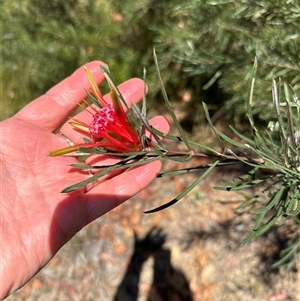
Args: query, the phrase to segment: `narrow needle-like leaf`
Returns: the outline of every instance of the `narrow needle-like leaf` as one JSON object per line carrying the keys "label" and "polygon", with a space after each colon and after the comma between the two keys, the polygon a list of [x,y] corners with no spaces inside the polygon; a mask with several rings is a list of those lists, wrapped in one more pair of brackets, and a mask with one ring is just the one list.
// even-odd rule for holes
{"label": "narrow needle-like leaf", "polygon": [[211,165],[206,171],[191,184],[175,198],[169,202],[163,205],[151,210],[144,212],[145,213],[152,213],[160,211],[167,208],[176,203],[183,197],[187,194],[200,183],[200,181],[204,179],[217,165],[220,162],[218,161],[217,161]]}
{"label": "narrow needle-like leaf", "polygon": [[163,97],[168,110],[174,122],[176,127],[178,130],[183,141],[187,148],[187,149],[191,151],[191,148],[189,144],[185,134],[176,116],[169,100],[165,89],[163,83],[160,73],[157,57],[155,51],[155,49],[153,49],[153,54],[156,68],[159,80],[159,82]]}

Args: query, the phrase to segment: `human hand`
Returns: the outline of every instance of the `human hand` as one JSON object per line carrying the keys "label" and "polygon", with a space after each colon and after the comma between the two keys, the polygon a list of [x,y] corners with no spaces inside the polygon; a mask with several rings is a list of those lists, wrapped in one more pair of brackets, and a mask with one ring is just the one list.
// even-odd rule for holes
{"label": "human hand", "polygon": [[[77,162],[75,158],[62,156],[53,158],[48,156],[50,151],[68,146],[62,136],[52,134],[62,125],[61,131],[74,142],[81,142],[82,138],[79,133],[72,130],[66,120],[74,110],[79,102],[86,97],[86,91],[90,93],[90,86],[82,67],[68,78],[54,87],[45,94],[29,104],[13,117],[0,123],[0,134],[1,200],[1,218],[0,222],[1,244],[0,248],[1,266],[0,274],[1,278],[1,298],[5,297],[26,283],[49,261],[62,246],[87,224],[109,211],[137,193],[148,185],[157,175],[161,168],[161,163],[157,161],[131,169],[125,172],[106,178],[87,192],[83,189],[67,194],[62,194],[61,189],[87,178],[88,174],[71,168],[70,164]],[[138,102],[143,98],[144,84],[140,79],[132,79],[118,86],[128,104]],[[99,85],[105,79],[98,66],[103,63],[95,61],[86,65]],[[164,132],[169,131],[169,125],[164,118],[159,116],[149,121],[153,126]],[[107,95],[105,100],[111,99]]]}

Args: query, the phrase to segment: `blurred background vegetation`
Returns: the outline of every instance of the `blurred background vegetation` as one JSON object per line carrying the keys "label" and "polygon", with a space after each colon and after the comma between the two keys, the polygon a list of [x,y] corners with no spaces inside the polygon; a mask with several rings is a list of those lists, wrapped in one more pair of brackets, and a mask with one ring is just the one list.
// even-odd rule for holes
{"label": "blurred background vegetation", "polygon": [[300,85],[300,4],[299,0],[265,0],[261,1],[245,0],[241,1],[227,0],[194,0],[190,1],[174,0],[105,1],[101,0],[28,0],[24,1],[10,0],[2,0],[1,4],[2,34],[1,87],[2,119],[9,117],[34,98],[42,94],[55,84],[72,73],[79,66],[91,60],[98,59],[105,61],[109,66],[116,84],[134,76],[142,77],[144,65],[147,70],[147,82],[150,88],[149,104],[157,108],[162,103],[151,50],[155,47],[167,92],[171,100],[176,102],[180,109],[184,111],[191,124],[202,120],[201,101],[205,101],[216,118],[226,118],[242,124],[248,97],[249,75],[256,56],[258,61],[258,69],[254,97],[255,104],[254,113],[261,120],[269,121],[272,117],[271,82],[272,77],[280,77],[290,85],[299,95]]}

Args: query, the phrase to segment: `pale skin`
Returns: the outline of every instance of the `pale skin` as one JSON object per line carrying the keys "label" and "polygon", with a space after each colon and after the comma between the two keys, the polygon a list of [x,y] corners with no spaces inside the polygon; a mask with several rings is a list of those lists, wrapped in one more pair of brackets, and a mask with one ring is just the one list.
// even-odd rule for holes
{"label": "pale skin", "polygon": [[[70,185],[86,179],[89,175],[85,172],[79,172],[71,169],[70,164],[78,162],[72,157],[48,157],[49,151],[69,146],[63,137],[54,133],[62,125],[61,132],[75,142],[83,142],[80,134],[75,132],[67,122],[68,118],[81,101],[86,97],[85,89],[90,92],[90,86],[85,75],[83,68],[78,68],[72,75],[32,102],[14,116],[0,123],[0,165],[1,181],[0,252],[1,265],[0,276],[0,297],[4,298],[15,291],[26,283],[41,269],[46,265],[61,247],[86,225],[125,201],[143,189],[157,176],[161,168],[161,163],[157,161],[107,178],[87,191],[83,189],[69,194],[62,194],[61,190]],[[120,85],[119,88],[128,104],[139,102],[143,98],[144,84],[140,79],[132,79]],[[98,84],[105,80],[98,66],[103,63],[96,61],[84,65],[90,70]],[[151,120],[152,125],[164,132],[169,131],[169,126],[165,118],[158,116]],[[84,120],[91,118],[89,113],[85,112],[79,117]],[[101,162],[111,162],[111,158],[102,157]]]}

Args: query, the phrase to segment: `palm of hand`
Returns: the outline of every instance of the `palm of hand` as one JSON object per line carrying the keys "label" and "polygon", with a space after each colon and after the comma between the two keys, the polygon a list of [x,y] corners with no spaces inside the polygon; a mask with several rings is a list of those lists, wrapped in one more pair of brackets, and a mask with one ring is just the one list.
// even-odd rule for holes
{"label": "palm of hand", "polygon": [[[161,167],[160,162],[155,162],[106,179],[86,194],[83,189],[69,194],[61,194],[60,191],[67,186],[86,179],[88,175],[85,171],[80,173],[71,169],[69,164],[77,162],[75,158],[67,157],[60,157],[52,158],[48,156],[49,151],[66,146],[66,141],[52,133],[58,125],[76,105],[76,101],[80,101],[84,96],[84,89],[77,81],[84,81],[84,75],[83,70],[79,70],[67,79],[69,83],[63,87],[62,83],[52,89],[53,112],[43,112],[43,101],[49,101],[49,92],[48,99],[39,99],[27,109],[23,109],[19,114],[1,123],[0,133],[1,159],[1,179],[2,193],[1,208],[2,254],[1,273],[3,289],[2,296],[6,295],[20,287],[42,268],[66,242],[88,223],[112,209],[142,189],[154,179]],[[59,112],[61,108],[59,94],[66,98],[64,89],[69,88],[72,79],[77,90],[69,90],[72,98],[63,113]],[[135,91],[128,92],[128,98],[135,102],[141,98],[143,87],[136,82],[137,87]],[[89,63],[89,68],[93,69],[99,83],[103,80],[99,67],[99,62]],[[168,128],[166,121],[161,118],[157,118],[152,122],[166,132]],[[63,127],[68,135],[68,125]],[[41,116],[37,116],[37,112],[41,112]],[[53,116],[57,116],[57,120],[53,120]],[[75,136],[70,139],[79,139]],[[141,92],[138,96],[137,90]]]}

